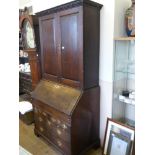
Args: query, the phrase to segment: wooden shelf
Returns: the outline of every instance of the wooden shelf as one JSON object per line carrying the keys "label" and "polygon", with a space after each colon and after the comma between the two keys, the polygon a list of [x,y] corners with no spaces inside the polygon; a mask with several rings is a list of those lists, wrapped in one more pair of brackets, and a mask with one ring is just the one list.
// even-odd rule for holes
{"label": "wooden shelf", "polygon": [[135,40],[135,37],[117,37],[113,39],[115,40],[126,41],[130,41]]}

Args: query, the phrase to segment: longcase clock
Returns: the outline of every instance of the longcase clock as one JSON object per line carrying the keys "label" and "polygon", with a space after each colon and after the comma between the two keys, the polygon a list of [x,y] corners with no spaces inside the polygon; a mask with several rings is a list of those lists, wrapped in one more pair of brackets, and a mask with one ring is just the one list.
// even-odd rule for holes
{"label": "longcase clock", "polygon": [[22,38],[23,48],[24,52],[27,52],[28,54],[29,61],[30,65],[32,81],[32,88],[33,90],[39,81],[40,77],[39,53],[39,31],[38,18],[34,15],[23,14],[22,16],[21,14],[19,21]]}

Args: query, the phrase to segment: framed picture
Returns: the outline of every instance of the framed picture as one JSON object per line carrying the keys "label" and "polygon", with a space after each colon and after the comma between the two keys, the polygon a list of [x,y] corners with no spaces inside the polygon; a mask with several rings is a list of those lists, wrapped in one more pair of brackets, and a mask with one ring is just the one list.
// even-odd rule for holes
{"label": "framed picture", "polygon": [[107,122],[105,136],[104,140],[103,149],[103,155],[131,155],[131,154],[133,147],[134,137],[135,135],[134,128],[124,125],[124,124],[109,118],[108,117]]}
{"label": "framed picture", "polygon": [[108,146],[107,154],[110,155],[129,155],[131,146],[131,143],[132,141],[126,137],[120,134],[116,133],[115,132],[111,130],[110,135]]}

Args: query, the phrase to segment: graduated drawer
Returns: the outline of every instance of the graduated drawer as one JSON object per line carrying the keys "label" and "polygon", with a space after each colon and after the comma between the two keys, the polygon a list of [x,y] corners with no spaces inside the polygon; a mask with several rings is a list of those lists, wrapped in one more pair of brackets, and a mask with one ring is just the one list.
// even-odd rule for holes
{"label": "graduated drawer", "polygon": [[56,145],[58,149],[62,150],[63,154],[64,155],[70,155],[71,154],[70,151],[71,151],[70,148],[70,143],[68,143],[57,137],[53,136],[52,139],[52,143]]}
{"label": "graduated drawer", "polygon": [[44,111],[43,111],[39,108],[34,107],[34,111],[35,123],[36,128],[46,136],[50,139],[54,136],[58,137],[67,142],[70,142],[70,125],[69,127],[66,123],[59,119],[52,116]]}
{"label": "graduated drawer", "polygon": [[50,106],[33,98],[31,99],[33,99],[32,102],[33,106],[37,108],[38,109],[39,109],[43,112],[44,112],[50,116],[53,123],[57,124],[57,125],[61,124],[62,128],[63,128],[64,125],[71,126],[71,118],[67,115],[58,111],[54,108],[53,108]]}
{"label": "graduated drawer", "polygon": [[[66,128],[62,127],[62,124],[57,125],[59,124],[55,124],[50,120],[52,119],[47,119],[46,125],[47,123],[47,129],[49,133],[50,131],[52,138],[54,136],[58,137],[64,141],[69,142],[70,142],[70,127],[66,127],[68,126],[64,127]],[[64,122],[63,124],[65,124]]]}

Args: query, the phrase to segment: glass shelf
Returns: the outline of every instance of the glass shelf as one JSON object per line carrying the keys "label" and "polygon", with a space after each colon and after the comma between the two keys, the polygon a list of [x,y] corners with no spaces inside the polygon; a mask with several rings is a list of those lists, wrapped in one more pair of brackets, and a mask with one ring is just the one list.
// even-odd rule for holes
{"label": "glass shelf", "polygon": [[131,72],[124,70],[116,70],[116,73],[123,73],[127,74],[125,73],[130,74],[135,74],[135,72]]}
{"label": "glass shelf", "polygon": [[112,118],[117,120],[121,120],[121,122],[130,126],[134,127],[135,119],[135,99],[130,96],[128,97],[123,96],[122,92],[123,90],[131,92],[135,90],[135,38],[133,37],[118,37],[113,41],[115,41],[115,45],[114,62],[114,68],[113,87],[113,97],[112,114]]}
{"label": "glass shelf", "polygon": [[135,105],[135,100],[128,97],[124,97],[123,95],[119,95],[119,101],[127,104],[134,105]]}

